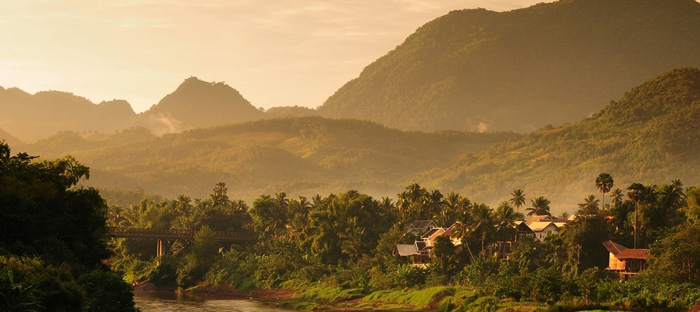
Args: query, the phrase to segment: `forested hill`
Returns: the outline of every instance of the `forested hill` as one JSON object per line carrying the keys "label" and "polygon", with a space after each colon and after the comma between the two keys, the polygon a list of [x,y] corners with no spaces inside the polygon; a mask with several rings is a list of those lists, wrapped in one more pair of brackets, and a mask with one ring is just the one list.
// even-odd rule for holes
{"label": "forested hill", "polygon": [[600,194],[594,186],[595,177],[602,172],[610,173],[615,179],[615,187],[624,190],[632,183],[666,184],[677,178],[687,185],[698,185],[700,181],[700,92],[700,69],[683,68],[674,70],[630,90],[618,101],[610,103],[605,109],[591,117],[578,122],[557,127],[546,127],[522,138],[499,146],[481,155],[472,162],[462,164],[434,173],[432,183],[448,189],[453,188],[480,200],[496,202],[505,198],[512,189],[523,188],[530,199],[541,195],[551,199],[553,211],[566,207],[571,212],[576,204],[581,202],[586,194]]}
{"label": "forested hill", "polygon": [[16,147],[33,155],[40,155],[50,159],[70,154],[91,168],[89,184],[100,188],[130,190],[140,187],[148,194],[156,194],[172,198],[180,194],[203,198],[209,194],[217,182],[227,183],[231,198],[252,200],[260,195],[284,191],[291,196],[336,193],[354,189],[378,196],[393,196],[412,182],[412,178],[419,173],[441,168],[445,168],[471,154],[482,152],[495,145],[521,136],[511,133],[488,133],[441,132],[437,133],[403,132],[365,121],[324,119],[320,117],[306,117],[262,120],[212,128],[192,130],[156,137],[143,128],[135,128],[107,136],[96,134],[87,135],[65,132],[34,144]]}
{"label": "forested hill", "polygon": [[183,82],[174,92],[164,97],[160,102],[141,114],[136,125],[151,129],[157,134],[178,132],[188,129],[206,127],[229,124],[260,119],[265,114],[257,109],[236,90],[224,83],[206,82],[194,77],[190,77]]}
{"label": "forested hill", "polygon": [[421,27],[398,47],[365,68],[358,77],[344,85],[318,109],[323,116],[366,119],[375,121],[393,128],[429,131],[437,129],[533,131],[545,125],[576,121],[598,111],[611,99],[617,98],[634,86],[674,68],[700,66],[700,37],[696,34],[700,26],[700,3],[693,0],[564,0],[553,3],[539,4],[528,8],[499,13],[481,9],[454,11]]}
{"label": "forested hill", "polygon": [[112,132],[119,129],[129,127],[135,114],[127,102],[115,100],[101,103],[96,105],[87,99],[67,92],[51,91],[38,92],[32,95],[16,88],[5,89],[0,86],[0,128],[13,136],[25,141],[33,141],[47,137],[63,130]]}

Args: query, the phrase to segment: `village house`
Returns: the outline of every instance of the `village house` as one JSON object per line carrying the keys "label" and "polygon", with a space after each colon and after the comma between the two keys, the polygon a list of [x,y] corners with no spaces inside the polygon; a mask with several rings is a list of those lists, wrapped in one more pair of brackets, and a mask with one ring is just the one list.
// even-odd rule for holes
{"label": "village house", "polygon": [[[437,226],[434,222],[427,220],[417,220],[408,225],[404,235],[412,235],[417,236],[423,230],[420,240],[416,240],[413,244],[397,244],[394,253],[402,263],[412,263],[415,265],[424,265],[430,262],[430,258],[433,256],[432,251],[435,245],[437,238],[441,236],[447,236],[455,247],[462,244],[461,240],[452,234],[460,225],[456,222],[448,228],[442,228]],[[554,219],[550,216],[546,215],[536,215],[525,221],[516,221],[514,226],[515,230],[514,235],[508,240],[494,242],[487,245],[483,253],[494,257],[497,259],[506,259],[511,255],[514,244],[521,238],[527,236],[533,237],[541,241],[549,235],[558,235],[561,228],[571,219]]]}
{"label": "village house", "polygon": [[414,244],[397,244],[394,250],[394,256],[398,257],[399,263],[410,263],[414,265],[423,265],[430,262],[430,256],[427,251],[425,241],[415,241]]}
{"label": "village house", "polygon": [[609,252],[609,266],[605,269],[618,273],[621,281],[626,281],[647,268],[648,249],[631,249],[610,240],[602,243]]}
{"label": "village house", "polygon": [[438,225],[434,221],[430,220],[416,220],[405,226],[404,234],[409,235],[420,236],[428,231],[434,228],[438,228]]}

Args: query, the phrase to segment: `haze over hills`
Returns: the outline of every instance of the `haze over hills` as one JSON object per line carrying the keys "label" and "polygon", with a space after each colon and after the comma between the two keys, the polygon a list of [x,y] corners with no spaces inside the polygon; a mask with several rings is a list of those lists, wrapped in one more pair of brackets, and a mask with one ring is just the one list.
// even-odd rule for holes
{"label": "haze over hills", "polygon": [[644,81],[674,68],[700,66],[700,36],[696,35],[700,25],[700,3],[693,0],[564,0],[553,3],[539,4],[528,8],[499,13],[481,9],[454,11],[422,26],[401,45],[365,68],[359,77],[345,84],[318,109],[322,116],[366,119],[375,121],[393,128],[428,131],[440,129],[473,130],[509,130],[528,132],[549,124],[559,124],[584,118],[602,109],[605,103]]}
{"label": "haze over hills", "polygon": [[101,103],[96,105],[85,98],[66,92],[53,91],[39,92],[33,95],[16,88],[5,89],[0,87],[0,127],[12,135],[26,142],[31,142],[48,137],[62,131],[110,133],[136,126],[147,128],[155,134],[173,133],[195,128],[229,124],[263,118],[265,114],[253,106],[241,96],[239,92],[224,83],[206,82],[190,76],[174,92],[164,97],[160,102],[141,114],[136,114],[125,100],[115,100]]}
{"label": "haze over hills", "polygon": [[164,97],[160,102],[138,116],[136,125],[145,127],[152,130],[155,134],[159,134],[179,132],[188,129],[230,124],[263,118],[264,113],[257,109],[236,90],[223,83],[206,82],[194,77],[190,77],[183,82],[174,92]]}
{"label": "haze over hills", "polygon": [[30,145],[11,147],[16,151],[23,151],[51,159],[70,154],[91,168],[91,177],[87,184],[109,189],[117,187],[127,191],[141,186],[146,193],[172,197],[182,194],[198,197],[206,197],[217,182],[227,182],[231,197],[252,200],[262,194],[284,191],[293,196],[335,193],[355,189],[374,194],[395,194],[411,182],[410,177],[416,173],[446,167],[458,156],[480,152],[494,145],[520,136],[512,133],[491,133],[487,134],[455,132],[428,133],[399,131],[366,121],[325,119],[320,117],[305,117],[264,120],[183,132],[155,137],[142,128],[135,128],[109,136],[81,135],[70,132],[65,132]]}
{"label": "haze over hills", "polygon": [[221,82],[207,82],[191,77],[146,112],[135,114],[126,101],[110,101],[95,105],[85,98],[64,92],[50,91],[30,95],[16,88],[0,89],[0,128],[23,141],[33,142],[62,131],[110,133],[136,126],[144,127],[159,135],[191,129],[269,118],[308,116],[318,114],[330,118],[349,118],[375,121],[391,128],[425,131],[448,129],[475,131],[510,130],[527,133],[548,124],[559,124],[584,118],[602,109],[605,103],[646,80],[674,68],[685,66],[700,67],[700,36],[693,36],[700,27],[700,3],[693,0],[564,0],[507,12],[498,13],[481,9],[454,11],[421,27],[401,45],[365,68],[359,77],[345,84],[317,110],[300,107],[276,107],[263,112],[257,109],[235,89]]}
{"label": "haze over hills", "polygon": [[575,204],[583,201],[584,195],[593,194],[600,195],[593,182],[602,171],[611,174],[615,180],[615,188],[625,189],[632,183],[668,184],[675,179],[680,179],[687,186],[700,185],[700,119],[700,69],[683,68],[674,70],[630,90],[618,101],[612,102],[602,111],[589,118],[577,122],[556,127],[546,127],[515,141],[498,146],[480,155],[472,161],[458,164],[423,177],[426,185],[458,190],[462,193],[481,201],[494,202],[505,200],[513,189],[519,188],[524,189],[529,199],[544,196],[551,199],[553,211],[566,209],[570,212],[575,211]]}
{"label": "haze over hills", "polygon": [[554,213],[575,211],[576,204],[589,194],[599,194],[594,185],[595,176],[604,171],[615,177],[616,187],[623,189],[635,182],[660,184],[679,179],[687,185],[700,185],[700,104],[700,69],[682,68],[664,74],[628,91],[619,101],[613,101],[603,110],[588,118],[556,127],[548,126],[525,136],[508,133],[468,133],[451,131],[432,133],[398,131],[367,121],[326,119],[317,116],[262,120],[156,136],[146,129],[137,127],[110,134],[63,132],[33,144],[12,146],[14,151],[24,151],[51,159],[71,154],[91,168],[90,185],[107,189],[118,188],[131,191],[140,186],[146,193],[170,197],[185,194],[195,197],[206,197],[216,182],[226,182],[232,197],[249,201],[261,195],[285,191],[291,196],[336,193],[354,189],[376,196],[393,196],[410,183],[416,182],[430,189],[439,189],[445,193],[454,190],[475,201],[495,204],[507,198],[513,189],[522,188],[528,197],[545,196],[551,200]]}
{"label": "haze over hills", "polygon": [[16,88],[5,89],[0,87],[0,128],[12,135],[24,141],[32,141],[50,136],[60,131],[68,130],[75,131],[95,131],[110,132],[129,127],[135,114],[130,105],[125,101],[116,100],[95,104],[84,98],[66,92],[52,91],[38,92],[32,95]]}

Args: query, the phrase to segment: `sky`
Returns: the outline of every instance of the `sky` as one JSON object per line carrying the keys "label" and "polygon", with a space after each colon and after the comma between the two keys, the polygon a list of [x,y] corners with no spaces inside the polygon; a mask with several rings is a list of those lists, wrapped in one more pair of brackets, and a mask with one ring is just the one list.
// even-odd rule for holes
{"label": "sky", "polygon": [[0,86],[5,88],[16,87],[30,93],[48,90],[66,91],[85,97],[95,103],[116,99],[127,100],[137,113],[145,111],[191,76],[210,82],[223,82],[238,90],[254,107],[295,106],[318,107],[345,83],[359,75],[363,68],[399,45],[420,26],[452,10],[482,8],[497,11],[506,11],[531,6],[544,0],[333,0],[320,1],[300,0],[209,0],[205,1],[187,0],[0,0]]}

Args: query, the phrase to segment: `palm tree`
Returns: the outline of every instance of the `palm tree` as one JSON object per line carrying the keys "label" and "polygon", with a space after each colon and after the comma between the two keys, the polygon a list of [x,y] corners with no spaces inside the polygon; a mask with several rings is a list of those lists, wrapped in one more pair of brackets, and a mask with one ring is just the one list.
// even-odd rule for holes
{"label": "palm tree", "polygon": [[603,195],[602,208],[605,209],[605,202],[604,204],[605,193],[609,192],[612,188],[614,184],[614,181],[611,175],[607,173],[601,173],[596,179],[595,183],[597,188],[598,188]]}
{"label": "palm tree", "polygon": [[525,209],[530,212],[526,215],[530,216],[535,215],[546,215],[551,216],[550,208],[549,203],[550,205],[550,201],[543,196],[540,196],[531,201],[531,203],[532,207]]}
{"label": "palm tree", "polygon": [[516,209],[519,213],[519,209],[524,205],[526,200],[525,197],[524,191],[521,189],[516,189],[511,193],[512,199],[511,197],[510,202]]}
{"label": "palm tree", "polygon": [[459,220],[454,223],[452,230],[451,239],[457,239],[461,241],[463,246],[466,246],[472,262],[476,261],[475,259],[468,242],[466,239],[471,230],[468,225],[472,222],[468,214],[464,214],[459,217]]}
{"label": "palm tree", "polygon": [[639,206],[641,205],[644,209],[648,205],[655,202],[657,194],[655,190],[656,186],[647,184],[648,185],[643,185],[640,183],[633,183],[628,189],[628,198],[635,203],[635,212],[633,228],[634,228],[634,248],[637,248],[639,220],[638,215]]}
{"label": "palm tree", "polygon": [[599,211],[599,201],[600,200],[596,199],[595,195],[592,194],[585,198],[583,203],[578,203],[579,209],[577,213],[577,214],[582,215],[594,215],[598,213]]}
{"label": "palm tree", "polygon": [[445,202],[443,194],[437,189],[429,193],[426,198],[426,205],[432,220],[440,217],[444,206],[445,206]]}
{"label": "palm tree", "polygon": [[612,198],[611,202],[614,206],[615,207],[619,206],[622,203],[623,195],[622,191],[618,188],[613,190],[612,191],[610,197]]}
{"label": "palm tree", "polygon": [[504,240],[502,241],[510,240],[516,231],[515,226],[515,221],[518,217],[518,213],[515,212],[513,208],[508,201],[505,201],[500,204],[495,213],[496,227],[496,231],[498,235],[499,239]]}
{"label": "palm tree", "polygon": [[362,256],[363,252],[363,236],[366,230],[358,225],[358,217],[354,217],[349,220],[348,226],[345,233],[339,233],[339,237],[342,239],[341,244],[341,251],[349,255],[352,259],[357,259]]}
{"label": "palm tree", "polygon": [[[669,184],[662,187],[660,191],[661,199],[663,206],[663,217],[665,222],[675,217],[676,211],[681,208],[686,200],[686,195],[684,191],[682,182],[678,178]],[[668,223],[663,225],[668,226]]]}
{"label": "palm tree", "polygon": [[472,213],[473,221],[471,225],[473,232],[478,233],[481,237],[481,250],[482,254],[485,253],[485,243],[491,236],[494,231],[495,219],[492,209],[485,204],[481,204],[475,203],[472,209]]}
{"label": "palm tree", "polygon": [[470,200],[464,197],[453,191],[446,197],[445,202],[443,209],[443,214],[438,218],[442,226],[448,226],[448,223],[451,223],[458,216],[467,212],[471,204]]}

